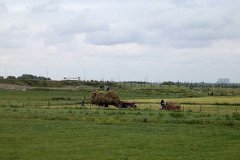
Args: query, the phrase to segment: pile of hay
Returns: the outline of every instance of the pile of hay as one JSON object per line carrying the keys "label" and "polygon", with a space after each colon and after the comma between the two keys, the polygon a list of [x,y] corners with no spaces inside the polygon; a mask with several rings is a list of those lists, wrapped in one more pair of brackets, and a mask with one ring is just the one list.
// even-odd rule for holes
{"label": "pile of hay", "polygon": [[117,106],[120,101],[120,100],[117,94],[113,91],[95,91],[97,92],[93,92],[91,98],[91,103],[96,105],[108,107],[108,105],[112,105]]}

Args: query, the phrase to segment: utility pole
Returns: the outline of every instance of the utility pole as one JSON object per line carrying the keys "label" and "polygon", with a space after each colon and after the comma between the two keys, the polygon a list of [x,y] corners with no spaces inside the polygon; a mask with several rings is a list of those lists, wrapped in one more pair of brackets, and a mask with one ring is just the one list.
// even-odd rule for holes
{"label": "utility pole", "polygon": [[47,79],[48,77],[48,65],[47,67]]}
{"label": "utility pole", "polygon": [[5,63],[4,68],[4,75],[6,79],[7,77],[7,68]]}

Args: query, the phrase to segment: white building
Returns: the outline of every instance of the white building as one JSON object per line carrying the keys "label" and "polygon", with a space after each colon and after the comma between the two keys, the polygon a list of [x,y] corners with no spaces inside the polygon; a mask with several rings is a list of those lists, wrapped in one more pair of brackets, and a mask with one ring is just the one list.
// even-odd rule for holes
{"label": "white building", "polygon": [[79,77],[64,77],[64,80],[81,80],[81,78]]}

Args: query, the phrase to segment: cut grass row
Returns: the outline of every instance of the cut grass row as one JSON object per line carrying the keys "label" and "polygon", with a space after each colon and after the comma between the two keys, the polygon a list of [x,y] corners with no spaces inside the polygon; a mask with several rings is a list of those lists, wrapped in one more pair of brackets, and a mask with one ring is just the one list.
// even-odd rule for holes
{"label": "cut grass row", "polygon": [[[222,96],[218,97],[208,96],[210,97],[206,97],[188,98],[176,98],[166,99],[166,101],[174,102],[182,104],[191,104],[214,105],[240,105],[240,96]],[[130,101],[134,101],[138,103],[155,103],[160,104],[160,102],[161,98],[157,99],[133,99]]]}
{"label": "cut grass row", "polygon": [[28,119],[32,119],[55,120],[71,120],[88,122],[107,123],[113,124],[124,123],[168,123],[191,124],[209,124],[220,125],[239,126],[240,122],[240,113],[224,114],[203,113],[183,112],[155,111],[157,110],[125,110],[119,109],[121,110],[109,109],[69,109],[71,108],[65,109],[59,109],[26,108],[0,108],[0,118],[5,118]]}

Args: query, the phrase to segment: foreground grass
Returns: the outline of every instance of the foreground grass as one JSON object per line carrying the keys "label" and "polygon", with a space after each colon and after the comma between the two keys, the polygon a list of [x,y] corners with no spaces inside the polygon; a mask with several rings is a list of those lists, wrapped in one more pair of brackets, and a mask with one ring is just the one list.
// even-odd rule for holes
{"label": "foreground grass", "polygon": [[[108,109],[98,108],[87,105],[88,109],[79,109],[79,104],[81,97],[90,95],[90,92],[86,90],[78,91],[22,91],[0,90],[0,160],[18,160],[73,159],[162,159],[210,159],[238,159],[240,156],[239,150],[240,146],[240,115],[236,109],[239,108],[240,98],[239,96],[167,99],[167,101],[172,101],[182,104],[185,108],[185,112],[177,112],[159,111],[159,103],[160,99],[141,99],[135,93],[130,95],[122,93],[125,100],[133,101],[137,102],[138,110]],[[136,97],[132,100],[128,100],[134,97]]]}
{"label": "foreground grass", "polygon": [[224,116],[212,114],[196,113],[169,112],[142,110],[135,110],[77,109],[57,109],[23,108],[5,108],[0,108],[0,159],[6,160],[10,159],[19,160],[72,159],[141,159],[198,159],[238,159],[240,155],[238,151],[240,147],[240,134],[239,119],[233,115]]}

